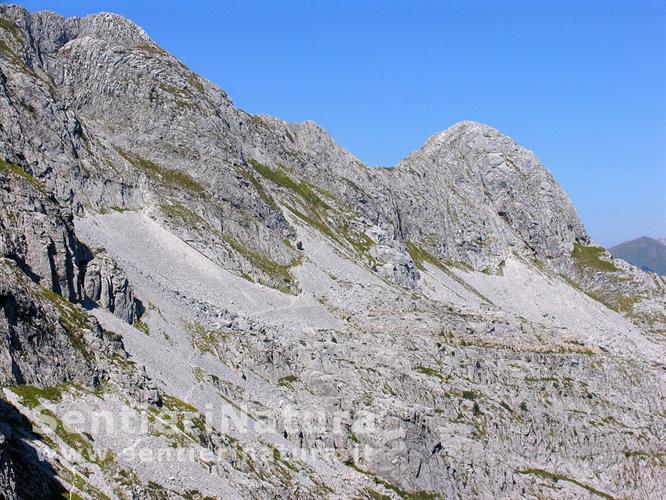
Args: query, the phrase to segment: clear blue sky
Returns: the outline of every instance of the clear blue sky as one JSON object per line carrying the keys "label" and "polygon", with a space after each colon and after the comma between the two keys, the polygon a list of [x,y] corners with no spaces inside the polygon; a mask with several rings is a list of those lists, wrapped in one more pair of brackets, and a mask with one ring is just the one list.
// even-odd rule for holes
{"label": "clear blue sky", "polygon": [[464,118],[485,122],[512,136],[517,142],[535,151],[569,194],[593,239],[607,246],[642,235],[666,237],[666,2],[303,2],[47,1],[19,1],[30,10],[49,9],[70,17],[105,10],[121,14],[140,24],[156,42],[181,59],[189,67],[223,87],[239,107],[251,112],[272,114],[294,122],[310,118],[326,128],[341,145],[371,165],[391,165],[422,144],[428,136]]}

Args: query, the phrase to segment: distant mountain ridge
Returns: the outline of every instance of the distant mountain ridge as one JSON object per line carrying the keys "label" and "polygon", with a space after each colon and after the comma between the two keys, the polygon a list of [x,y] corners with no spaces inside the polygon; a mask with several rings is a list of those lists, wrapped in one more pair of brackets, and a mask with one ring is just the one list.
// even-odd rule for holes
{"label": "distant mountain ridge", "polygon": [[622,243],[609,249],[613,257],[622,259],[644,270],[654,272],[661,275],[666,275],[666,238],[656,239],[648,237],[639,237],[639,238]]}

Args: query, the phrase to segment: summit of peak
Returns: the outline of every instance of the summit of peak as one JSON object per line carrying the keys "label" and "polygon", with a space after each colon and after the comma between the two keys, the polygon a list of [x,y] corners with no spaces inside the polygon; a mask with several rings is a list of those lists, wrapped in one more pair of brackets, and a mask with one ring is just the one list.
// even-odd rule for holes
{"label": "summit of peak", "polygon": [[483,123],[466,120],[457,122],[449,127],[434,134],[428,138],[419,151],[438,149],[453,141],[465,138],[465,142],[488,141],[488,140],[495,141],[503,139],[508,142],[513,143],[512,139],[495,128],[489,125]]}
{"label": "summit of peak", "polygon": [[465,134],[494,135],[504,135],[499,131],[490,125],[479,122],[468,120],[464,120],[458,122],[443,130],[435,134],[432,138],[442,138]]}
{"label": "summit of peak", "polygon": [[88,36],[95,38],[111,41],[119,42],[123,44],[138,44],[151,42],[151,39],[143,29],[132,21],[124,17],[117,14],[106,12],[101,12],[86,16],[82,18],[75,18],[80,24],[80,29],[79,36]]}
{"label": "summit of peak", "polygon": [[84,17],[64,17],[48,10],[32,12],[17,4],[1,4],[0,9],[0,15],[9,19],[28,31],[46,38],[52,37],[59,39],[57,45],[61,45],[64,41],[82,37],[104,40],[122,45],[135,45],[153,42],[142,28],[132,21],[118,14],[107,12],[102,12],[88,15]]}

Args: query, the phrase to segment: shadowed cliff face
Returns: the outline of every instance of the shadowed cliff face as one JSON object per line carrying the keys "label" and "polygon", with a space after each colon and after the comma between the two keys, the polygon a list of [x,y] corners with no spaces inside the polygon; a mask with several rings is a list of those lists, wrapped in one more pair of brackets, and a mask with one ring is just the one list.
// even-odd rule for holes
{"label": "shadowed cliff face", "polygon": [[63,495],[68,492],[57,480],[57,474],[50,464],[37,455],[34,448],[28,444],[41,438],[33,433],[29,420],[18,411],[16,407],[0,398],[0,485],[4,497],[9,499],[34,498],[55,498]]}
{"label": "shadowed cliff face", "polygon": [[[537,496],[547,489],[560,499],[584,495],[653,497],[664,489],[662,451],[654,447],[664,440],[663,383],[666,282],[612,257],[591,242],[567,197],[535,155],[488,125],[463,121],[435,135],[392,168],[370,168],[340,146],[313,122],[291,123],[237,109],[223,90],[192,72],[130,21],[109,13],[70,19],[2,4],[0,13],[0,381],[6,398],[51,439],[29,443],[34,450],[50,449],[59,464],[51,474],[68,490],[84,497],[253,497],[326,497],[403,498]],[[136,418],[130,429],[65,428],[57,419],[75,409],[86,419],[102,411]],[[123,453],[142,450],[192,450],[211,454],[200,460],[143,461]],[[4,448],[0,449],[0,484],[20,493],[20,483]],[[51,429],[39,420],[41,405],[56,419]],[[107,451],[111,458],[96,459],[91,451]],[[246,427],[235,424],[241,415],[250,419]]]}

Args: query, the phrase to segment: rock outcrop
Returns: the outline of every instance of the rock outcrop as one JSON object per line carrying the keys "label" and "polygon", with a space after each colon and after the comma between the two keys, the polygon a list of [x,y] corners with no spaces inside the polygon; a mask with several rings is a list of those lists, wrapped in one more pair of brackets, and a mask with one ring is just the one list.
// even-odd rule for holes
{"label": "rock outcrop", "polygon": [[[0,428],[0,485],[15,496],[44,496],[54,483],[81,497],[265,498],[632,497],[657,498],[664,495],[664,348],[666,280],[613,258],[590,240],[569,199],[535,155],[488,125],[463,121],[437,134],[395,166],[370,168],[345,150],[314,122],[290,123],[237,109],[223,90],[193,72],[153,42],[141,28],[113,13],[66,19],[55,14],[1,4],[0,9],[0,381],[7,404],[32,422],[46,438],[28,441],[17,456],[15,437],[29,435]],[[27,492],[20,462],[29,450],[47,453],[46,468],[33,493]],[[101,413],[124,419],[99,430],[86,423]],[[71,430],[58,419],[74,410],[86,417]],[[56,422],[45,426],[40,408]]]}
{"label": "rock outcrop", "polygon": [[393,169],[381,172],[389,185],[401,238],[415,242],[443,260],[463,262],[478,270],[498,271],[506,258],[514,252],[547,262],[569,254],[575,242],[590,242],[588,237],[569,200],[549,173],[533,154],[490,127],[472,122],[462,122],[430,138],[424,146],[403,160]]}
{"label": "rock outcrop", "polygon": [[81,277],[86,264],[84,248],[77,239],[74,233],[72,214],[62,210],[58,203],[47,194],[43,185],[16,165],[4,162],[0,164],[0,193],[2,205],[0,209],[0,254],[16,261],[23,271],[39,284],[72,301],[81,301],[83,297]]}
{"label": "rock outcrop", "polygon": [[[235,108],[225,93],[196,75],[158,47],[140,30],[110,15],[92,16],[75,22],[46,15],[27,16],[18,9],[4,7],[11,26],[8,49],[19,72],[5,79],[5,117],[21,117],[21,122],[35,125],[25,132],[4,131],[7,143],[14,144],[10,157],[26,158],[32,173],[44,181],[62,202],[97,209],[142,207],[153,203],[185,238],[223,266],[253,276],[269,285],[297,289],[272,271],[275,266],[289,267],[298,256],[284,241],[293,241],[293,232],[277,205],[288,206],[291,214],[308,218],[325,232],[336,234],[351,251],[376,244],[396,251],[378,250],[379,268],[396,268],[395,281],[412,285],[416,275],[401,263],[410,256],[405,247],[409,241],[443,260],[460,262],[496,273],[507,256],[516,252],[549,261],[570,253],[574,242],[589,240],[568,199],[534,155],[490,127],[466,121],[432,137],[422,148],[400,162],[395,168],[370,169],[340,147],[314,123],[290,124],[265,116],[253,116]],[[63,162],[40,160],[40,147],[46,135],[70,140],[58,146]],[[20,104],[25,98],[25,85],[47,102],[27,113]],[[72,116],[53,117],[54,109],[67,109]],[[58,91],[52,97],[44,79],[52,81]]]}
{"label": "rock outcrop", "polygon": [[3,162],[0,166],[0,193],[2,205],[0,209],[0,255],[11,259],[36,283],[73,302],[83,303],[87,298],[112,312],[129,323],[133,323],[143,311],[142,304],[135,296],[131,285],[117,264],[101,250],[96,256],[77,238],[74,230],[72,213],[61,207],[57,201],[47,194],[44,186],[19,166]]}
{"label": "rock outcrop", "polygon": [[135,298],[132,287],[125,274],[115,261],[101,249],[96,251],[94,257],[86,266],[84,281],[85,296],[130,324],[134,323],[141,315],[143,311],[143,306],[139,300]]}
{"label": "rock outcrop", "polygon": [[0,302],[2,309],[0,329],[3,333],[2,340],[2,367],[0,371],[0,380],[3,385],[14,384],[33,384],[41,386],[55,385],[65,382],[74,382],[93,387],[98,381],[98,377],[91,362],[92,353],[87,350],[84,338],[85,314],[67,301],[49,290],[38,288],[26,278],[13,261],[4,258],[0,262]]}
{"label": "rock outcrop", "polygon": [[30,421],[24,416],[11,404],[0,398],[0,486],[3,498],[10,500],[18,500],[28,498],[55,498],[67,493],[66,489],[57,481],[57,474],[53,467],[35,452],[30,443],[40,439],[38,435],[33,433]]}

